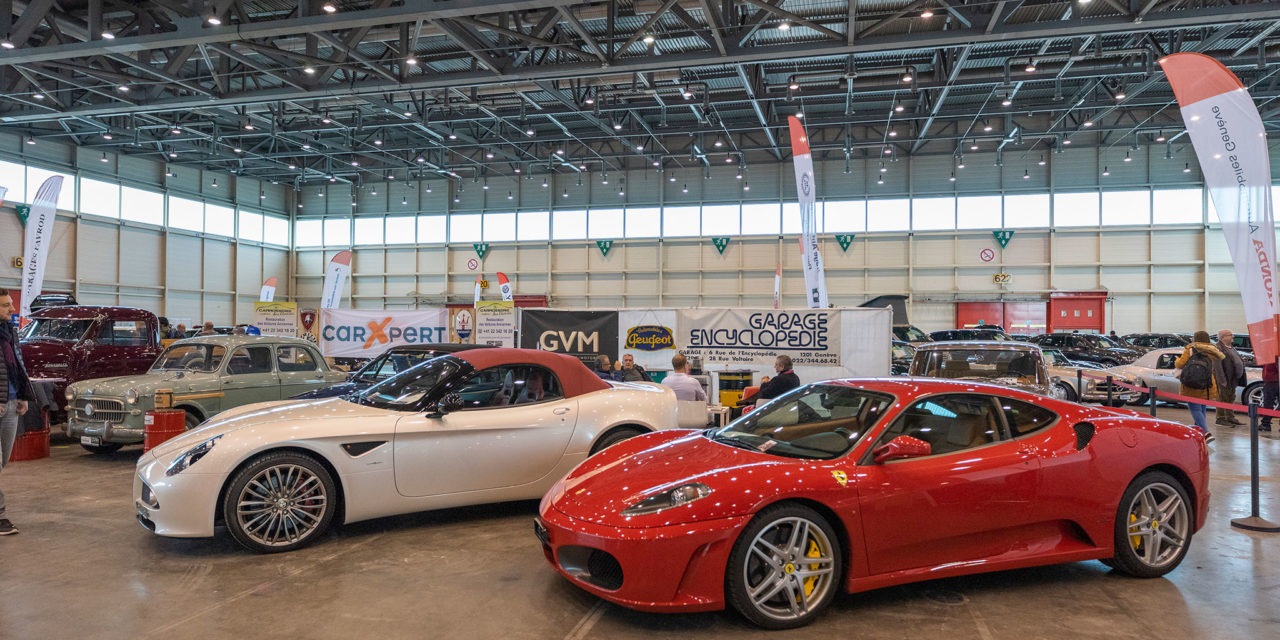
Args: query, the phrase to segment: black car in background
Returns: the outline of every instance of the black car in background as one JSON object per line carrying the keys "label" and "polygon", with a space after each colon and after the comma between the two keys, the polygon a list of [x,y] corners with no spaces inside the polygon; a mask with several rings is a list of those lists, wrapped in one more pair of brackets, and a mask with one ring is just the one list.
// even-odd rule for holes
{"label": "black car in background", "polygon": [[1058,349],[1069,359],[1096,363],[1105,366],[1114,366],[1131,363],[1142,355],[1142,351],[1136,348],[1117,347],[1111,342],[1098,335],[1081,333],[1052,333],[1035,337],[1030,341],[1041,346]]}
{"label": "black car in background", "polygon": [[1182,347],[1191,341],[1182,335],[1171,333],[1135,333],[1122,336],[1122,341],[1132,346],[1148,350],[1152,349]]}
{"label": "black car in background", "polygon": [[32,301],[30,307],[30,311],[33,312],[46,308],[62,306],[78,306],[79,304],[71,293],[43,293],[36,296]]}
{"label": "black car in background", "polygon": [[349,376],[346,382],[310,391],[293,397],[295,399],[316,399],[342,396],[353,392],[360,391],[427,360],[443,355],[478,348],[486,348],[486,345],[441,343],[410,345],[394,347],[367,362],[364,366]]}
{"label": "black car in background", "polygon": [[981,327],[935,331],[929,335],[933,341],[1011,341],[1015,340],[999,327],[985,325]]}
{"label": "black car in background", "polygon": [[916,344],[926,343],[931,341],[930,337],[916,326],[908,324],[893,325],[893,334],[895,340]]}

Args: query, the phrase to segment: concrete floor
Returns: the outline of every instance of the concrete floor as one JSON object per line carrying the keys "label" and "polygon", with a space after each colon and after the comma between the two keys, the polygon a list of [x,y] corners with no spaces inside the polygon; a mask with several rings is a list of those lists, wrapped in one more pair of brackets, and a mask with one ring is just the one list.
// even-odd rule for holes
{"label": "concrete floor", "polygon": [[[290,554],[258,555],[241,550],[226,534],[203,540],[164,539],[148,533],[134,522],[129,489],[138,447],[103,457],[87,454],[77,445],[57,441],[50,459],[15,463],[2,476],[11,514],[22,534],[0,539],[0,638],[9,640],[79,638],[168,638],[195,635],[202,638],[547,638],[758,637],[964,639],[1114,638],[1247,639],[1280,637],[1280,534],[1252,534],[1230,528],[1229,519],[1248,514],[1248,430],[1220,428],[1212,463],[1212,512],[1181,567],[1162,580],[1136,580],[1110,574],[1100,562],[1089,562],[934,581],[838,598],[827,614],[811,627],[777,634],[758,631],[731,612],[685,615],[643,614],[604,603],[569,585],[547,566],[530,526],[537,504],[522,502],[403,516],[343,526],[314,547]],[[1263,514],[1280,521],[1280,440],[1262,439]],[[1161,416],[1187,418],[1186,411],[1162,408]]]}

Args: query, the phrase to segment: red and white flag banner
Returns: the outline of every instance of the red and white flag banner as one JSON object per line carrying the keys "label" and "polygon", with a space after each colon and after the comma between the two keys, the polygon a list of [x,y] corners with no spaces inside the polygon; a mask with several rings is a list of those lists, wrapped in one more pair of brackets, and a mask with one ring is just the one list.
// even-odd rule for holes
{"label": "red and white flag banner", "polygon": [[817,238],[816,200],[813,164],[807,136],[800,121],[794,116],[788,116],[789,128],[792,146],[794,169],[796,175],[801,231],[800,239],[803,267],[806,289],[806,300],[808,308],[825,308],[829,306],[822,259]]}
{"label": "red and white flag banner", "polygon": [[499,272],[496,274],[503,301],[513,301],[513,289],[508,277],[503,272]]}
{"label": "red and white flag banner", "polygon": [[781,271],[780,264],[776,267],[775,276],[773,302],[774,309],[780,309],[780,299]]}
{"label": "red and white flag banner", "polygon": [[269,277],[263,284],[260,294],[260,302],[273,302],[278,280],[276,277]]}
{"label": "red and white flag banner", "polygon": [[330,261],[326,269],[320,309],[335,309],[340,307],[344,287],[351,272],[351,263],[352,255],[350,251],[339,251]]}
{"label": "red and white flag banner", "polygon": [[482,274],[477,274],[475,282],[474,293],[474,297],[473,304],[479,303],[481,299],[482,289],[482,281],[483,277]]}
{"label": "red and white flag banner", "polygon": [[1250,339],[1258,362],[1275,362],[1278,354],[1277,334],[1278,312],[1274,275],[1276,264],[1269,156],[1263,124],[1252,98],[1237,76],[1212,57],[1194,53],[1180,53],[1161,58],[1160,63],[1173,89],[1199,161],[1206,185],[1221,222],[1240,288]]}

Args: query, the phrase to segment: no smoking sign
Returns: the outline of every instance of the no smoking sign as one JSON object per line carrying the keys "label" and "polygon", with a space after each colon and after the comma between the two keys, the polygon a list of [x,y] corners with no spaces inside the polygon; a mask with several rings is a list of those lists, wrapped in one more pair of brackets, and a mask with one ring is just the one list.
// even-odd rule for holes
{"label": "no smoking sign", "polygon": [[480,262],[475,258],[470,258],[467,262],[467,266],[468,270],[473,271],[478,270]]}
{"label": "no smoking sign", "polygon": [[989,262],[993,261],[995,257],[995,253],[993,249],[987,248],[980,251],[980,259],[984,262]]}

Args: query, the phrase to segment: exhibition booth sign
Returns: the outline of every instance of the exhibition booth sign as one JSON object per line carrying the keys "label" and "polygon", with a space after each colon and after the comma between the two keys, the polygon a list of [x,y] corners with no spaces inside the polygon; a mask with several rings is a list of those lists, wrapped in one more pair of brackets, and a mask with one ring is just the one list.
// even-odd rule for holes
{"label": "exhibition booth sign", "polygon": [[448,310],[441,308],[406,310],[377,310],[321,309],[319,335],[322,352],[326,357],[340,357],[371,358],[394,346],[448,342]]}
{"label": "exhibition booth sign", "polygon": [[259,301],[254,303],[254,326],[258,327],[262,335],[275,336],[299,337],[298,303],[294,302],[269,302]]}
{"label": "exhibition booth sign", "polygon": [[595,311],[522,309],[520,320],[520,347],[570,354],[579,358],[590,367],[594,368],[596,357],[601,354],[608,355],[612,361],[617,359],[619,343],[619,311]]}
{"label": "exhibition booth sign", "polygon": [[619,311],[620,328],[618,356],[631,355],[637,363],[647,370],[659,370],[670,369],[671,359],[677,350],[676,328],[677,324],[677,312],[673,309],[641,309]]}
{"label": "exhibition booth sign", "polygon": [[779,310],[726,308],[722,309],[683,309],[678,312],[679,342],[686,355],[702,356],[704,363],[725,364],[733,367],[770,368],[778,355],[789,355],[796,366],[839,367],[842,363],[841,340],[841,310]]}
{"label": "exhibition booth sign", "polygon": [[475,343],[496,347],[515,347],[516,317],[516,311],[513,300],[502,300],[500,301],[480,301],[475,304]]}

